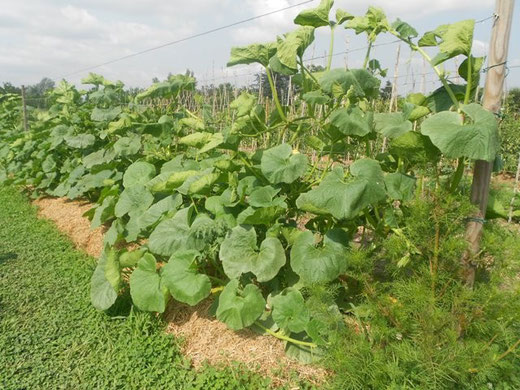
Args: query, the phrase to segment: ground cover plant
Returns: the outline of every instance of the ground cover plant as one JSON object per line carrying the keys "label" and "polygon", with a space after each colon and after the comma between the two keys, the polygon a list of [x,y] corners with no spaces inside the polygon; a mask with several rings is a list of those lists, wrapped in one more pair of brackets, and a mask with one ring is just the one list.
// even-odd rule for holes
{"label": "ground cover plant", "polygon": [[[432,326],[421,331],[431,337],[441,328],[447,346],[467,337],[461,317],[469,321],[470,299],[480,300],[478,287],[473,293],[461,286],[457,259],[466,250],[460,230],[451,230],[450,223],[460,228],[474,210],[460,199],[465,166],[475,160],[494,161],[500,149],[496,117],[473,100],[484,58],[472,56],[474,20],[467,20],[439,27],[420,36],[412,26],[398,19],[390,23],[382,10],[370,6],[365,15],[355,16],[341,9],[330,16],[333,0],[323,0],[317,8],[302,11],[294,21],[297,28],[271,42],[233,48],[228,65],[261,64],[271,86],[274,107],[268,108],[253,94],[244,91],[222,112],[214,116],[211,107],[203,103],[194,110],[182,103],[185,93],[198,99],[194,77],[179,74],[150,87],[126,105],[120,102],[123,85],[93,74],[82,81],[92,89],[83,93],[64,81],[48,96],[54,104],[47,111],[35,111],[30,132],[20,133],[17,96],[5,96],[1,114],[0,175],[5,181],[32,187],[35,195],[86,197],[97,204],[88,215],[94,227],[106,224],[105,249],[92,276],[90,290],[93,306],[107,311],[129,294],[138,310],[162,313],[170,299],[194,306],[211,295],[215,295],[214,315],[233,330],[252,327],[285,341],[287,353],[309,363],[337,350],[339,334],[363,338],[349,349],[341,342],[343,353],[364,347],[368,353],[382,349],[375,362],[400,358],[402,349],[392,354],[385,350],[390,333],[416,347],[417,329],[403,329],[378,296],[396,299],[404,308],[395,315],[405,317],[417,309],[417,320]],[[371,47],[382,34],[394,36],[427,60],[443,85],[427,96],[413,93],[402,100],[398,112],[380,112],[380,81],[384,73],[379,61],[371,56]],[[333,39],[339,28],[366,35],[368,47],[362,69],[331,69]],[[450,372],[430,383],[406,375],[382,365],[380,382],[361,379],[374,388],[381,384],[441,387],[468,379]],[[311,71],[302,59],[318,28],[331,29],[331,46],[328,64],[323,71]],[[510,348],[513,334],[518,335],[517,318],[494,322],[505,328],[499,337],[482,330],[474,340],[480,346],[488,335],[492,348]],[[298,91],[290,106],[283,105],[274,85],[274,74],[290,75]],[[465,85],[452,84],[441,65],[461,56],[458,72]],[[148,106],[146,101],[167,98],[166,106]],[[485,250],[473,262],[484,270]],[[432,356],[405,356],[421,364]],[[506,365],[516,356],[512,351],[499,360]],[[483,283],[488,299],[497,286]],[[377,271],[384,274],[381,280],[366,282]],[[497,378],[487,371],[480,379],[492,381]],[[461,348],[465,357],[476,351]],[[450,312],[448,324],[439,321]],[[355,365],[342,372],[354,373]],[[410,297],[422,298],[416,304]]]}
{"label": "ground cover plant", "polygon": [[122,304],[112,309],[109,316],[91,309],[88,291],[92,272],[95,266],[93,259],[77,251],[70,242],[47,221],[38,219],[35,210],[17,188],[3,186],[0,190],[0,387],[6,390],[63,388],[86,389],[141,389],[145,388],[166,389],[264,389],[269,387],[271,381],[248,372],[238,366],[219,369],[207,366],[198,372],[193,371],[189,362],[180,354],[178,343],[173,337],[162,332],[164,327],[151,313],[134,312],[129,316],[128,305]]}

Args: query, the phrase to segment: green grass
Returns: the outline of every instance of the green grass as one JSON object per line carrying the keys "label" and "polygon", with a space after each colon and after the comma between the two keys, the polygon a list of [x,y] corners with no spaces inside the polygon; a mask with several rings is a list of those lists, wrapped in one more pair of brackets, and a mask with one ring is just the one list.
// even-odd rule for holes
{"label": "green grass", "polygon": [[89,281],[94,265],[93,259],[75,250],[72,244],[48,221],[37,219],[35,210],[15,188],[3,187],[0,191],[0,389],[243,389],[268,388],[269,381],[246,371],[239,366],[216,369],[208,366],[197,372],[191,369],[189,362],[181,354],[174,338],[163,332],[163,324],[151,314],[133,312],[127,319],[129,305],[123,303],[109,315],[91,308],[89,297]]}

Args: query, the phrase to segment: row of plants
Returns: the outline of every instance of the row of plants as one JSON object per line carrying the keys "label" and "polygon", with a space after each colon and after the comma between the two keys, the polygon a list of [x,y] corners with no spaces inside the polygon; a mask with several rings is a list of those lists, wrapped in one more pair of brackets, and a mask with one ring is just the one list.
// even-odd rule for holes
{"label": "row of plants", "polygon": [[[19,97],[3,95],[0,116],[0,176],[3,180],[31,187],[35,194],[74,198],[86,197],[96,205],[87,213],[93,228],[106,225],[105,248],[92,277],[91,297],[94,307],[106,311],[128,290],[137,309],[163,313],[170,300],[195,305],[212,295],[215,316],[233,330],[255,327],[286,342],[288,354],[309,362],[331,346],[334,332],[349,326],[344,320],[353,316],[348,288],[338,288],[325,314],[312,310],[313,292],[320,286],[349,285],[348,269],[359,259],[359,250],[379,253],[390,238],[401,243],[390,260],[399,272],[411,271],[419,259],[429,258],[428,274],[434,286],[438,278],[440,243],[434,241],[427,255],[417,247],[405,218],[424,196],[436,203],[442,194],[458,194],[467,163],[477,159],[494,161],[499,148],[496,118],[473,100],[484,58],[472,56],[474,20],[443,25],[420,36],[412,26],[398,19],[391,24],[381,9],[370,7],[365,15],[355,16],[339,8],[331,21],[332,0],[322,0],[318,7],[302,11],[295,19],[296,29],[269,42],[233,48],[228,65],[262,64],[273,91],[274,109],[268,114],[256,95],[245,92],[235,99],[227,111],[215,116],[206,104],[194,113],[179,103],[181,94],[194,93],[196,80],[188,75],[173,76],[137,95],[131,104],[118,104],[123,85],[93,74],[82,81],[92,88],[82,92],[63,80],[48,96],[54,104],[46,111],[34,111],[29,133],[20,131]],[[378,36],[392,34],[426,59],[443,85],[428,95],[410,94],[396,113],[377,112],[380,83],[384,73],[378,60],[371,57],[371,49]],[[367,36],[368,48],[362,69],[331,69],[334,37],[342,27]],[[319,28],[330,29],[331,41],[328,65],[324,71],[313,72],[304,64],[304,55]],[[281,104],[273,82],[273,74],[291,75],[299,91],[290,108]],[[444,62],[463,56],[458,72],[466,85],[452,85],[443,69]],[[145,99],[168,98],[167,107],[144,106]],[[363,156],[346,164],[345,156],[361,150]],[[439,230],[440,222],[431,219],[432,230]]]}

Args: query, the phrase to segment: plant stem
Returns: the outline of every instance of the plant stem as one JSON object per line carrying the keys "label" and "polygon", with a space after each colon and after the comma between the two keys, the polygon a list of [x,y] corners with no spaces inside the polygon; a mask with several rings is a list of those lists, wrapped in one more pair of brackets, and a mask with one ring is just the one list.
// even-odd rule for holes
{"label": "plant stem", "polygon": [[424,180],[424,176],[422,175],[420,175],[418,182],[418,183],[416,191],[416,199],[418,200],[421,198],[423,190]]}
{"label": "plant stem", "polygon": [[[220,278],[214,276],[208,275],[207,275],[211,280],[216,282],[222,285],[224,285],[228,283],[224,280]],[[221,287],[217,287],[215,288],[219,288]]]}
{"label": "plant stem", "polygon": [[465,158],[461,156],[458,160],[458,165],[456,170],[452,178],[452,179],[449,190],[453,194],[457,189],[463,176],[464,172],[465,162]]}
{"label": "plant stem", "polygon": [[267,67],[265,67],[266,72],[267,76],[270,86],[273,98],[275,102],[276,107],[281,118],[287,123],[287,119],[284,113],[278,97],[277,91],[275,87],[270,69]]}
{"label": "plant stem", "polygon": [[440,228],[439,223],[437,220],[435,223],[435,239],[434,246],[433,263],[431,268],[432,286],[432,292],[435,293],[436,280],[437,276],[438,262],[439,255],[440,235]]}
{"label": "plant stem", "polygon": [[471,92],[473,80],[472,81],[473,76],[472,61],[471,54],[467,57],[468,61],[467,74],[467,84],[465,93],[464,104],[469,104],[469,103],[471,96]]}
{"label": "plant stem", "polygon": [[363,69],[366,69],[369,61],[370,59],[370,55],[373,43],[374,42],[370,41],[368,46],[364,61],[363,65]]}
{"label": "plant stem", "polygon": [[335,26],[334,24],[330,26],[331,30],[331,36],[329,48],[329,52],[327,66],[326,70],[329,71],[331,67],[332,59],[333,55],[334,45],[335,32],[336,24]]}
{"label": "plant stem", "polygon": [[495,359],[495,363],[496,362],[502,359],[507,356],[507,355],[515,350],[520,344],[520,339],[519,339],[507,350],[497,358]]}
{"label": "plant stem", "polygon": [[460,106],[459,102],[453,91],[447,82],[447,80],[438,68],[438,67],[432,64],[432,60],[428,54],[421,48],[419,46],[413,45],[412,48],[418,51],[430,64],[440,80],[457,110],[459,110]]}
{"label": "plant stem", "polygon": [[279,332],[274,332],[271,330],[265,327],[258,322],[255,322],[256,327],[257,326],[267,333],[279,339],[295,344],[309,347],[310,348],[316,348],[317,346],[315,343],[307,342],[294,339],[290,337],[286,336]]}
{"label": "plant stem", "polygon": [[[301,57],[300,60],[300,64],[302,71],[303,76],[304,74],[306,72],[316,84],[319,84],[318,80],[315,77],[309,70],[309,69],[306,68],[303,63],[303,59]],[[305,77],[305,76],[302,77],[306,78]]]}
{"label": "plant stem", "polygon": [[411,42],[409,39],[403,39],[400,35],[396,30],[389,30],[388,32],[395,36],[410,46],[411,49],[419,52],[423,56],[433,69],[446,90],[452,101],[457,110],[459,110],[460,106],[459,102],[453,91],[450,87],[445,77],[438,68],[437,66],[433,65],[431,57],[420,47]]}
{"label": "plant stem", "polygon": [[366,156],[370,158],[372,153],[371,148],[370,141],[368,140],[366,140],[365,145],[365,150]]}

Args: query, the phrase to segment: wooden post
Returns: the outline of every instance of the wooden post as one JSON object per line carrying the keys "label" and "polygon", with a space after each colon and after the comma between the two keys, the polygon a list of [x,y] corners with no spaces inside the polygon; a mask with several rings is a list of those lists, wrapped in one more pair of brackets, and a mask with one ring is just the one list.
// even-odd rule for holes
{"label": "wooden post", "polygon": [[[494,113],[498,113],[501,107],[502,94],[506,72],[506,65],[514,4],[514,0],[496,0],[495,13],[496,17],[492,29],[488,60],[488,70],[485,83],[482,107]],[[462,258],[463,278],[468,287],[473,287],[475,276],[475,267],[472,261],[478,254],[480,250],[480,243],[489,195],[490,184],[493,162],[477,160],[474,167],[470,201],[479,207],[479,213],[467,224],[466,237],[469,245],[468,250]]]}
{"label": "wooden post", "polygon": [[24,129],[26,133],[28,130],[28,119],[26,103],[26,94],[25,87],[23,84],[21,87],[22,97],[23,113],[23,117]]}

